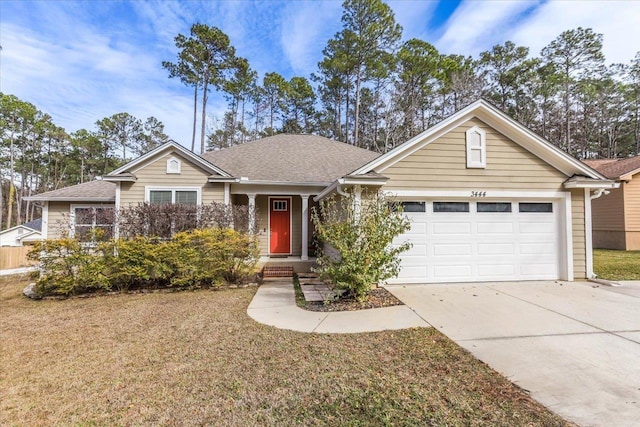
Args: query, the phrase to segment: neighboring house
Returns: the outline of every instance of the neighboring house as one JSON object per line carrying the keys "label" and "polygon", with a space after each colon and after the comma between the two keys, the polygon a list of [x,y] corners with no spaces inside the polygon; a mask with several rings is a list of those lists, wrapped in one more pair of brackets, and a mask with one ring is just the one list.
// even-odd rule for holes
{"label": "neighboring house", "polygon": [[621,182],[620,188],[610,190],[609,195],[594,200],[592,204],[592,218],[593,241],[595,248],[600,248],[624,250],[640,250],[640,156],[630,158],[618,159],[584,160],[584,162],[609,179],[617,180]]}
{"label": "neighboring house", "polygon": [[41,233],[42,219],[37,219],[32,221],[16,226],[0,232],[0,246],[22,246],[26,244],[31,244],[36,241],[40,241],[42,238]]}
{"label": "neighboring house", "polygon": [[364,187],[380,188],[398,197],[412,223],[411,230],[398,239],[413,242],[413,249],[402,255],[401,274],[393,283],[409,283],[557,279],[570,280],[592,276],[590,202],[593,192],[616,187],[616,183],[558,149],[483,100],[478,101],[389,152],[382,155],[317,136],[303,135],[279,135],[198,156],[172,141],[161,146],[96,181],[30,197],[43,206],[44,238],[58,235],[51,225],[65,214],[72,219],[79,208],[96,212],[92,220],[81,224],[71,224],[71,234],[78,227],[101,226],[100,213],[105,206],[118,207],[140,202],[157,203],[208,203],[213,201],[257,206],[260,248],[264,262],[285,262],[299,266],[309,263],[309,244],[312,239],[309,209],[321,199],[350,187],[357,196]]}

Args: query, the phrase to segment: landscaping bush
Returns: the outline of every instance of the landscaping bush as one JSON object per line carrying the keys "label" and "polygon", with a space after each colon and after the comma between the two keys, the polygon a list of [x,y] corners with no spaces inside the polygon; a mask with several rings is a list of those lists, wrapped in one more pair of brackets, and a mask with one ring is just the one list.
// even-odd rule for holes
{"label": "landscaping bush", "polygon": [[178,233],[170,240],[140,236],[128,240],[114,239],[93,246],[68,238],[41,242],[29,254],[29,258],[40,261],[41,276],[36,282],[36,291],[39,296],[59,295],[64,296],[90,292],[168,287],[188,288],[217,286],[227,283],[239,283],[247,279],[253,271],[258,259],[257,243],[254,236],[230,229],[209,228]]}
{"label": "landscaping bush", "polygon": [[362,200],[358,202],[353,194],[347,192],[345,196],[333,196],[320,202],[319,206],[311,210],[318,238],[327,246],[319,248],[320,255],[317,259],[318,268],[315,270],[325,279],[347,291],[347,295],[362,300],[373,286],[399,274],[399,254],[410,248],[410,243],[406,242],[400,245],[392,245],[393,239],[409,229],[410,225],[409,221],[402,213],[402,209],[380,192],[362,194]]}
{"label": "landscaping bush", "polygon": [[55,295],[65,296],[101,290],[108,290],[110,286],[109,281],[104,273],[105,267],[103,258],[97,257],[92,249],[74,239],[68,238],[54,240],[48,240],[36,243],[33,248],[28,254],[28,259],[40,261],[40,276],[36,282],[35,292],[40,296]]}

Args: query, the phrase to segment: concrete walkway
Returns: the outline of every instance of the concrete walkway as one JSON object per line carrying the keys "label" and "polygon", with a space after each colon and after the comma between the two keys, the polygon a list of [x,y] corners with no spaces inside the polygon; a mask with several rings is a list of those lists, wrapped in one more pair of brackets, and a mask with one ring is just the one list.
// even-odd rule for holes
{"label": "concrete walkway", "polygon": [[280,281],[268,282],[259,287],[247,310],[248,315],[258,322],[278,328],[310,333],[351,333],[374,332],[386,330],[395,330],[416,327],[427,327],[431,326],[406,305],[355,311],[331,312],[317,312],[301,309],[296,305],[294,288],[291,279],[284,279]]}
{"label": "concrete walkway", "polygon": [[563,417],[582,426],[638,426],[640,417],[640,282],[624,282],[622,287],[599,286],[593,283],[550,282],[531,282],[392,286],[386,288],[430,323],[467,350],[518,385],[531,392],[532,397]]}

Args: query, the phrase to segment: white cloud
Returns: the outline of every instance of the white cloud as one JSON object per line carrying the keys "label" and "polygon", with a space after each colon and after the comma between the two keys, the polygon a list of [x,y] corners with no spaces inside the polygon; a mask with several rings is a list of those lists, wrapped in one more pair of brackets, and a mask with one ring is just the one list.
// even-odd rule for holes
{"label": "white cloud", "polygon": [[537,1],[471,1],[467,0],[459,6],[447,22],[445,32],[435,44],[436,48],[444,53],[452,54],[475,55],[480,52],[488,49],[493,45],[501,42],[507,32],[517,21],[520,16],[528,10],[536,5]]}
{"label": "white cloud", "polygon": [[427,39],[429,32],[428,26],[431,16],[437,5],[437,2],[429,1],[391,0],[387,2],[394,12],[396,21],[403,27],[403,39],[407,40],[412,38]]}
{"label": "white cloud", "polygon": [[330,1],[323,2],[301,2],[291,4],[284,13],[283,23],[281,30],[281,42],[284,54],[295,74],[307,76],[317,70],[317,63],[321,60],[322,52],[327,42],[341,27],[342,8],[340,2]]}
{"label": "white cloud", "polygon": [[542,48],[547,45],[564,31],[579,27],[592,28],[595,32],[604,34],[603,50],[608,63],[627,63],[632,60],[636,52],[640,51],[640,1],[612,1],[561,1],[545,3],[538,8],[527,18],[518,24],[512,33],[511,37],[514,42],[531,48],[531,54],[537,56]]}

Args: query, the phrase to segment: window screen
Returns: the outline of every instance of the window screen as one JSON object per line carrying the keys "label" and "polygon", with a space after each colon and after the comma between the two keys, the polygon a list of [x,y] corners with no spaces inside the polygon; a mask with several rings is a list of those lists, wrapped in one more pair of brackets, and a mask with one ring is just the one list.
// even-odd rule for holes
{"label": "window screen", "polygon": [[512,212],[512,206],[510,202],[477,202],[477,212],[481,213],[492,212],[496,212],[507,213]]}
{"label": "window screen", "polygon": [[197,204],[197,192],[195,191],[176,191],[175,199],[175,203],[178,204],[194,205]]}
{"label": "window screen", "polygon": [[168,191],[164,190],[158,191],[160,190],[151,190],[149,196],[149,200],[150,204],[165,204],[172,203],[172,191],[168,190]]}
{"label": "window screen", "polygon": [[469,212],[469,202],[433,202],[433,211],[437,213],[440,212]]}
{"label": "window screen", "polygon": [[425,202],[401,202],[401,206],[402,206],[404,212],[425,212],[426,210],[425,206]]}
{"label": "window screen", "polygon": [[535,203],[523,202],[519,204],[519,212],[524,213],[549,213],[553,212],[552,203]]}

